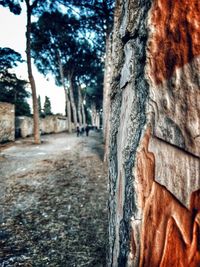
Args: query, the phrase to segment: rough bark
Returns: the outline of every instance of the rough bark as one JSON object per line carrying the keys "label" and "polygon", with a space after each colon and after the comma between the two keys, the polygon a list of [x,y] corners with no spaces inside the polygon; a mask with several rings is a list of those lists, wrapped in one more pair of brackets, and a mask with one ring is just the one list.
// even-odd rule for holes
{"label": "rough bark", "polygon": [[59,70],[62,83],[64,89],[65,97],[65,102],[67,114],[68,122],[68,132],[70,133],[72,132],[71,117],[71,105],[68,94],[68,90],[67,90],[64,77],[63,68],[61,60],[59,50],[58,52],[58,56]]}
{"label": "rough bark", "polygon": [[126,0],[118,0],[116,4],[112,48],[112,72],[110,94],[110,107],[109,176],[109,261],[108,266],[117,267],[129,266],[152,267],[183,266],[200,266],[200,176],[199,172],[200,166],[200,85],[199,80],[200,29],[197,25],[200,18],[200,4],[198,0],[188,1],[172,1],[150,0],[146,1]]}
{"label": "rough bark", "polygon": [[32,93],[33,109],[34,130],[34,140],[35,144],[40,144],[40,135],[39,116],[38,103],[37,99],[36,86],[32,71],[31,56],[31,37],[30,39],[31,31],[31,18],[32,8],[29,0],[26,0],[27,14],[27,22],[26,41],[26,51],[27,59],[28,75]]}
{"label": "rough bark", "polygon": [[112,36],[111,34],[107,34],[106,43],[106,49],[105,68],[104,80],[103,105],[103,128],[104,138],[105,148],[104,157],[104,161],[107,161],[108,157],[109,136],[110,126],[110,93],[111,85],[110,87],[111,81],[111,55],[112,51],[111,48],[112,40]]}
{"label": "rough bark", "polygon": [[77,109],[74,98],[74,94],[73,81],[73,77],[70,73],[68,76],[69,86],[69,92],[71,104],[72,110],[73,120],[75,127],[77,124]]}

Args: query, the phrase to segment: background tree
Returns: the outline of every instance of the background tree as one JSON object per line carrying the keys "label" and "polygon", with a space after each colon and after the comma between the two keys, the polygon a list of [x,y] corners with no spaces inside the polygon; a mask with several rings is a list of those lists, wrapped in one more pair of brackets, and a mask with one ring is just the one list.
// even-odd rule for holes
{"label": "background tree", "polygon": [[[32,71],[31,54],[31,17],[32,15],[37,13],[43,6],[49,2],[46,0],[16,0],[0,0],[0,5],[4,6],[5,7],[9,7],[10,11],[17,15],[21,14],[21,3],[25,1],[27,12],[27,19],[26,40],[26,47],[27,63],[28,75],[32,93],[33,111],[34,131],[34,142],[39,145],[40,141],[39,121],[39,117],[38,104],[37,99],[36,86]],[[39,9],[36,8],[39,7]]]}
{"label": "background tree", "polygon": [[[70,110],[71,112],[70,103],[73,111],[73,120],[75,124],[77,120],[77,113],[80,115],[80,103],[83,99],[78,89],[80,84],[91,75],[87,73],[92,65],[92,58],[96,53],[95,57],[102,61],[105,50],[105,44],[109,33],[112,27],[113,0],[82,0],[78,1],[74,0],[66,0],[47,1],[36,0],[32,1],[28,0],[24,0],[26,4],[27,8],[27,58],[29,74],[29,78],[32,83],[32,93],[34,90],[34,81],[32,75],[30,56],[31,48],[34,49],[35,59],[38,69],[45,74],[49,72],[53,73],[57,84],[62,84],[65,90],[66,100],[69,120],[71,120]],[[37,40],[30,48],[30,42],[31,22],[31,15],[41,11],[43,7],[51,2],[52,11],[43,12],[42,16],[34,26],[33,37],[31,40]],[[89,64],[85,67],[87,75],[82,73],[83,68],[82,57],[84,58],[87,53],[87,61],[91,60]],[[4,0],[2,5],[7,6],[12,3],[19,4],[14,6],[20,8],[19,1]],[[67,15],[62,14],[63,9],[59,5],[66,6]],[[55,11],[55,7],[59,10],[62,12]],[[11,10],[14,5],[10,5]],[[91,87],[87,82],[87,86]],[[15,13],[20,12],[15,10]],[[93,83],[93,90],[95,86]],[[77,112],[77,106],[79,111]]]}
{"label": "background tree", "polygon": [[25,80],[18,79],[16,75],[12,73],[11,72],[12,69],[17,66],[18,63],[23,61],[22,60],[20,54],[9,48],[0,48],[0,101],[3,102],[7,102],[15,105],[15,112],[16,116],[25,115],[30,116],[30,108],[28,102],[27,104],[27,99],[31,95],[26,91],[27,83]]}
{"label": "background tree", "polygon": [[[102,38],[101,43],[99,43],[99,47],[101,47],[105,52],[105,46],[106,38],[107,40],[112,29],[113,21],[113,16],[115,0],[62,0],[58,0],[54,3],[65,5],[69,12],[75,13],[80,17],[84,25],[84,28],[86,31],[91,30],[97,34],[98,38]],[[95,38],[92,38],[94,42],[98,45],[95,41],[97,37],[96,35]],[[104,45],[102,45],[102,42],[104,38]]]}
{"label": "background tree", "polygon": [[[104,116],[104,139],[106,143],[108,143],[107,136],[106,132],[108,132],[107,128],[109,123],[109,99],[110,91],[109,93],[110,87],[110,65],[111,61],[110,44],[111,37],[110,34],[112,30],[113,22],[113,16],[115,0],[67,0],[69,1],[62,0],[58,0],[57,2],[61,3],[70,9],[74,12],[78,13],[78,15],[82,17],[82,21],[84,25],[85,31],[85,36],[92,37],[93,44],[96,45],[96,49],[98,49],[99,53],[104,60],[104,77],[103,88],[104,94],[103,92],[104,98],[103,104]],[[88,30],[91,30],[91,35],[88,34]]]}
{"label": "background tree", "polygon": [[43,107],[44,114],[45,116],[50,115],[52,115],[51,106],[50,98],[46,96],[45,95],[44,109]]}
{"label": "background tree", "polygon": [[2,75],[6,75],[10,69],[11,69],[17,66],[20,62],[22,63],[23,61],[20,54],[12,49],[11,49],[7,47],[3,47],[5,48],[0,47],[0,67],[1,65],[0,72],[2,78]]}
{"label": "background tree", "polygon": [[33,56],[35,58],[35,62],[39,70],[45,75],[49,73],[53,74],[57,84],[63,84],[67,97],[69,98],[73,113],[73,120],[76,125],[78,120],[80,124],[85,118],[83,103],[83,98],[80,93],[80,85],[84,83],[91,84],[91,82],[98,73],[103,71],[103,67],[99,53],[95,46],[81,35],[82,29],[80,20],[74,14],[64,15],[57,11],[52,12],[44,12],[37,22],[33,24],[32,44]]}
{"label": "background tree", "polygon": [[26,81],[17,78],[15,74],[8,74],[7,76],[0,80],[0,101],[3,102],[7,102],[15,105],[15,115],[18,116],[22,116],[22,115],[26,116],[30,116],[31,114],[30,107],[26,99],[30,97],[30,93],[26,91],[27,83]]}
{"label": "background tree", "polygon": [[33,39],[32,47],[33,51],[33,56],[35,60],[36,65],[39,71],[45,75],[49,73],[53,74],[55,81],[57,85],[62,85],[64,89],[65,93],[66,101],[66,106],[68,121],[68,127],[70,132],[71,126],[71,103],[72,101],[73,116],[75,124],[77,120],[76,112],[74,104],[74,99],[72,94],[69,94],[69,85],[67,81],[68,77],[64,74],[64,65],[67,61],[71,60],[74,55],[71,51],[74,51],[76,46],[76,38],[78,38],[79,21],[73,16],[65,15],[57,11],[53,12],[44,12],[37,22],[33,24],[33,31],[32,35]]}

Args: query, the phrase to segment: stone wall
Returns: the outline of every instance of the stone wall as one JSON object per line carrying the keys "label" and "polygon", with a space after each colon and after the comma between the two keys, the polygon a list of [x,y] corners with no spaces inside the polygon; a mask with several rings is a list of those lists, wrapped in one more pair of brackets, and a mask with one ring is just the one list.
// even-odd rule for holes
{"label": "stone wall", "polygon": [[19,116],[21,117],[16,117],[15,122],[16,133],[18,133],[18,137],[22,137],[23,138],[33,135],[33,119],[29,117],[23,116]]}
{"label": "stone wall", "polygon": [[15,114],[14,105],[7,103],[0,102],[0,143],[6,142],[9,141],[14,141],[15,137],[15,127],[14,120]]}
{"label": "stone wall", "polygon": [[[40,119],[40,128],[41,134],[57,133],[65,131],[69,130],[68,129],[68,122],[66,117],[59,116],[55,116],[51,115],[53,116],[48,116],[44,118]],[[19,117],[16,117],[16,131],[20,133],[19,135],[24,138],[28,136],[34,135],[33,134],[33,119],[29,117],[23,116]]]}
{"label": "stone wall", "polygon": [[193,267],[200,266],[200,137],[200,37],[200,2],[196,0],[165,1],[157,0],[138,1],[134,0],[117,0],[116,4],[114,28],[112,38],[112,73],[110,93],[110,118],[111,122],[109,134],[109,189],[110,193],[109,206],[109,266],[138,266],[142,267],[173,266]]}

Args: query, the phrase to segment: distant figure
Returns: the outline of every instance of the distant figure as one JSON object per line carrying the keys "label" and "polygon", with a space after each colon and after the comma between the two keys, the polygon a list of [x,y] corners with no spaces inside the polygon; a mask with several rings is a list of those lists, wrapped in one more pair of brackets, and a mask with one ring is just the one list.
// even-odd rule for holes
{"label": "distant figure", "polygon": [[84,126],[82,126],[81,129],[81,135],[83,135],[85,131]]}
{"label": "distant figure", "polygon": [[85,130],[86,132],[86,136],[89,136],[89,127],[87,123]]}
{"label": "distant figure", "polygon": [[80,134],[80,128],[78,123],[76,128],[77,136],[78,138]]}

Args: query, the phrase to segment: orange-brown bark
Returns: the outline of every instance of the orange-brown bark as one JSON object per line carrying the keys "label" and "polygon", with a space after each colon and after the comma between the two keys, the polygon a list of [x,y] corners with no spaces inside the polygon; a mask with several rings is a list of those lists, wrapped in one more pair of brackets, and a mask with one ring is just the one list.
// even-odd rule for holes
{"label": "orange-brown bark", "polygon": [[162,82],[165,79],[169,79],[172,75],[175,69],[181,67],[192,60],[196,56],[200,55],[200,0],[155,0],[152,7],[150,24],[153,29],[152,33],[150,36],[149,46],[150,56],[150,64],[151,74],[157,84]]}
{"label": "orange-brown bark", "polygon": [[150,131],[148,131],[143,140],[141,149],[137,156],[137,172],[139,176],[142,189],[140,193],[144,192],[140,202],[144,209],[142,225],[141,242],[140,267],[162,267],[173,266],[191,267],[200,266],[200,190],[192,193],[191,200],[190,210],[183,206],[174,195],[169,192],[165,187],[154,181],[155,171],[155,159],[153,153],[148,151],[148,146],[150,135]]}

